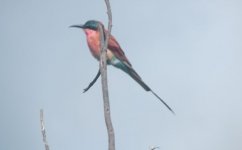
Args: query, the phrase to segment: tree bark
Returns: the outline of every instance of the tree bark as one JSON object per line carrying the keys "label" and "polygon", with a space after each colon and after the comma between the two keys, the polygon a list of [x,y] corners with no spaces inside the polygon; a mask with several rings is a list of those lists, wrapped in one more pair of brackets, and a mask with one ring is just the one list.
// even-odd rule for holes
{"label": "tree bark", "polygon": [[105,121],[107,129],[108,135],[108,150],[115,150],[115,139],[114,130],[112,125],[110,109],[109,98],[108,92],[107,75],[107,63],[106,58],[107,48],[109,37],[111,32],[112,20],[111,8],[109,2],[109,0],[105,0],[108,12],[108,21],[109,19],[108,26],[108,32],[106,33],[104,28],[100,23],[99,25],[100,37],[101,45],[100,66],[101,78],[103,97],[104,109],[104,113]]}

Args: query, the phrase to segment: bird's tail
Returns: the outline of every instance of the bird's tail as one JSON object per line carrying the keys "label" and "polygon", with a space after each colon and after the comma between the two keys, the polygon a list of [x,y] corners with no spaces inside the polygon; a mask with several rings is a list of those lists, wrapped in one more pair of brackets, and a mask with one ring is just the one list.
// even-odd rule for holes
{"label": "bird's tail", "polygon": [[116,67],[122,70],[128,74],[138,83],[147,91],[149,91],[164,104],[173,114],[175,114],[174,112],[169,105],[154,92],[148,85],[144,83],[140,76],[136,72],[130,65],[124,62],[119,62],[114,64],[112,64]]}
{"label": "bird's tail", "polygon": [[173,114],[175,114],[174,112],[169,105],[154,92],[149,86],[145,84],[141,78],[132,67],[128,67],[128,69],[127,73],[138,83],[147,91],[149,91],[161,101]]}
{"label": "bird's tail", "polygon": [[126,72],[138,83],[147,91],[151,91],[150,87],[144,83],[140,76],[137,74],[133,68],[129,68],[128,70],[130,71]]}

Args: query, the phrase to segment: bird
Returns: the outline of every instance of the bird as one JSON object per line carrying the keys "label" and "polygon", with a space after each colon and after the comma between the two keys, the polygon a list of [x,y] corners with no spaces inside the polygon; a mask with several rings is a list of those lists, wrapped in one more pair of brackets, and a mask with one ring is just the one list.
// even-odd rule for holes
{"label": "bird", "polygon": [[[120,45],[117,41],[114,36],[110,34],[108,41],[107,50],[107,57],[106,57],[108,66],[109,65],[111,65],[119,69],[120,69],[126,73],[132,78],[146,91],[150,92],[157,98],[174,114],[175,114],[171,107],[162,99],[147,85],[133,68],[130,62],[126,56]],[[80,28],[84,31],[86,36],[87,44],[92,55],[99,61],[100,59],[101,50],[100,45],[101,44],[100,40],[100,36],[99,25],[104,26],[102,22],[95,20],[90,20],[83,24],[72,25],[69,27],[76,28]],[[108,32],[105,28],[105,32],[107,33]]]}

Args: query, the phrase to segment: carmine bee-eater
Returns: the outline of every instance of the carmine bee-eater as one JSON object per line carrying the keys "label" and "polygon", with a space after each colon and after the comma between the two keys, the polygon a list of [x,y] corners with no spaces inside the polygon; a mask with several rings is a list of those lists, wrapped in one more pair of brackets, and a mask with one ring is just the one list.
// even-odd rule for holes
{"label": "carmine bee-eater", "polygon": [[[147,91],[149,91],[157,97],[173,114],[174,112],[166,103],[166,102],[161,99],[147,84],[145,84],[141,78],[133,68],[130,62],[125,55],[125,54],[119,44],[116,40],[111,34],[110,36],[107,48],[107,64],[113,66],[122,70],[129,75]],[[90,20],[85,23],[86,24],[80,25],[73,25],[69,27],[72,27],[81,28],[85,31],[88,46],[93,56],[98,60],[100,59],[100,33],[98,28],[99,24],[104,25],[100,22],[95,20]],[[109,32],[106,29],[105,32]]]}

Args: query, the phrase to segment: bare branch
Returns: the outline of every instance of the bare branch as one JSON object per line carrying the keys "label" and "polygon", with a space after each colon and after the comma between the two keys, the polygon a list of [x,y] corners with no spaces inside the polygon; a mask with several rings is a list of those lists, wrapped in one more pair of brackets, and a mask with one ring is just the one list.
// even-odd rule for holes
{"label": "bare branch", "polygon": [[[105,2],[107,7],[108,21],[109,19],[108,26],[108,30],[107,39],[109,39],[110,33],[111,35],[112,21],[112,16],[111,7],[109,1],[110,0],[105,0]],[[108,40],[106,40],[106,45],[108,42]]]}
{"label": "bare branch", "polygon": [[160,149],[160,147],[156,146],[150,146],[149,149],[150,150]]}
{"label": "bare branch", "polygon": [[112,124],[110,110],[109,98],[108,93],[107,75],[106,53],[107,45],[105,46],[104,34],[105,34],[104,30],[102,25],[100,23],[99,28],[99,30],[101,34],[100,35],[101,45],[102,49],[100,59],[100,69],[102,81],[102,89],[103,95],[104,109],[104,113],[105,121],[107,129],[108,135],[109,150],[115,150],[115,143],[114,130]]}
{"label": "bare branch", "polygon": [[100,37],[101,45],[100,65],[100,69],[102,80],[102,90],[103,94],[104,110],[105,121],[107,129],[108,135],[108,141],[109,145],[108,150],[115,150],[115,141],[114,130],[112,124],[110,111],[109,98],[108,93],[107,74],[107,65],[106,58],[107,48],[109,37],[111,32],[112,18],[111,9],[110,5],[109,0],[105,0],[107,6],[109,22],[108,25],[108,32],[106,33],[104,28],[103,25],[99,24]]}
{"label": "bare branch", "polygon": [[43,138],[43,141],[45,146],[45,150],[49,150],[49,146],[46,138],[46,133],[45,129],[44,120],[43,109],[41,109],[40,112],[40,116],[41,130]]}

